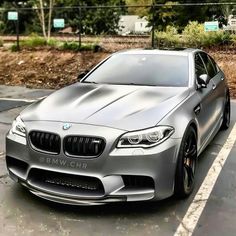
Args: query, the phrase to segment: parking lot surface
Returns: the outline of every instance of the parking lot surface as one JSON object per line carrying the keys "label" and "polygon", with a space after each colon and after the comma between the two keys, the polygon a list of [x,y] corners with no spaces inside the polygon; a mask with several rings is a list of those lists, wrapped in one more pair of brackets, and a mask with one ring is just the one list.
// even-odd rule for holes
{"label": "parking lot surface", "polygon": [[[19,87],[14,87],[0,86],[0,235],[12,236],[17,235],[21,236],[36,235],[106,235],[175,235],[178,228],[183,222],[183,219],[191,206],[198,191],[204,181],[209,178],[208,173],[221,150],[225,147],[225,143],[234,128],[236,117],[236,102],[232,100],[232,118],[230,130],[220,132],[201,155],[199,159],[198,170],[196,178],[196,188],[192,195],[187,199],[183,200],[179,200],[172,198],[158,202],[126,203],[87,207],[61,205],[42,200],[31,194],[25,189],[12,181],[8,176],[5,164],[5,136],[13,120],[25,106],[51,93],[51,90],[32,90]],[[187,225],[183,225],[186,229],[182,235],[192,235],[197,236],[212,235],[216,236],[229,235],[236,235],[236,160],[235,156],[236,152],[236,147],[234,143],[236,136],[231,141],[232,145],[227,147],[230,155],[225,156],[225,163],[220,172],[209,198],[201,200],[206,202],[195,227],[193,232],[187,230],[191,223]]]}

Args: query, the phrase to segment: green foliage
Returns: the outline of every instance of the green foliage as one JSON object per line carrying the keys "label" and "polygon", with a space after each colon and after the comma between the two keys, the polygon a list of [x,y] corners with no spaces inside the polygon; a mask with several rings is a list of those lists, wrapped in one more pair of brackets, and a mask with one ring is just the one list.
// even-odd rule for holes
{"label": "green foliage", "polygon": [[10,47],[10,50],[13,52],[17,52],[18,50],[16,43],[14,44]]}
{"label": "green foliage", "polygon": [[[145,7],[140,7],[134,8],[136,7],[131,7],[127,9],[128,13],[128,14],[133,15],[139,15],[140,17],[147,16],[148,14],[149,8]],[[152,0],[125,0],[126,5],[150,5],[152,4]]]}
{"label": "green foliage", "polygon": [[[0,21],[4,22],[3,23],[3,27],[0,26],[0,31],[1,33],[10,34],[15,34],[16,32],[16,22],[12,21],[9,21],[7,18],[7,14],[8,10],[6,9],[13,9],[18,8],[20,11],[19,16],[20,14],[19,29],[19,30],[21,34],[26,32],[29,25],[32,25],[32,20],[35,16],[35,15],[34,11],[30,11],[20,10],[21,8],[25,7],[29,8],[32,7],[29,0],[23,0],[25,1],[17,0],[3,0],[5,1],[0,1],[0,7],[7,10],[4,10],[0,11]],[[24,4],[21,3],[24,2]]]}
{"label": "green foliage", "polygon": [[[80,0],[78,5],[78,0],[67,0],[67,6],[79,6],[77,5],[86,6],[98,6],[98,8],[82,8],[80,13],[79,8],[71,9],[61,9],[53,12],[58,16],[61,16],[66,19],[66,27],[72,27],[74,32],[79,32],[81,29],[81,33],[86,34],[98,35],[101,34],[116,34],[118,28],[119,28],[118,24],[120,17],[120,15],[125,13],[126,11],[124,7],[110,8],[99,8],[99,6],[110,6],[123,5],[125,1],[121,0]],[[57,2],[56,6],[61,7],[65,6],[65,2]]]}
{"label": "green foliage", "polygon": [[3,47],[3,41],[0,37],[0,47]]}
{"label": "green foliage", "polygon": [[204,26],[203,24],[200,24],[196,21],[192,21],[194,22],[189,22],[189,24],[184,28],[183,32],[183,36],[186,43],[187,44],[194,46],[192,47],[197,47],[201,45],[203,42],[205,37]]}
{"label": "green foliage", "polygon": [[[54,39],[47,40],[42,37],[41,37],[36,34],[31,34],[31,36],[25,40],[20,41],[20,47],[33,49],[34,48],[39,47],[43,47],[48,46],[53,48],[57,48],[59,47],[61,43],[58,41]],[[17,49],[16,44],[13,44],[11,48],[11,51],[17,51]]]}
{"label": "green foliage", "polygon": [[36,36],[32,36],[27,39],[21,42],[21,46],[31,48],[39,47],[48,45],[47,44],[47,41],[42,37]]}
{"label": "green foliage", "polygon": [[52,38],[47,41],[47,46],[55,48],[59,48],[62,43],[63,42],[57,41],[59,40],[53,39]]}
{"label": "green foliage", "polygon": [[172,26],[167,26],[165,31],[156,32],[156,37],[158,41],[157,44],[165,47],[169,47],[173,46],[177,47],[179,45],[180,41],[180,35],[178,33],[178,29],[176,27]]}
{"label": "green foliage", "polygon": [[194,47],[199,48],[204,47],[224,45],[229,44],[234,42],[234,37],[230,34],[229,33],[222,30],[215,32],[205,32],[204,29],[204,25],[199,23],[195,21],[196,22],[189,22],[189,23],[184,29],[182,33],[183,34],[178,34],[178,29],[172,26],[167,26],[166,31],[158,32],[156,32],[157,42],[158,46],[161,47]]}
{"label": "green foliage", "polygon": [[0,21],[0,33],[3,33],[5,28],[5,23],[2,21]]}
{"label": "green foliage", "polygon": [[[48,46],[48,47],[57,49],[62,50],[79,51],[93,51],[95,52],[99,50],[100,48],[100,46],[96,44],[82,44],[80,47],[79,43],[74,41],[70,42],[62,42],[54,39],[46,40],[42,37],[39,36],[35,34],[32,34],[29,38],[20,42],[20,47],[23,48],[33,49],[37,47],[43,47]],[[17,47],[16,44],[13,44],[10,49],[13,52],[17,51]],[[1,45],[1,40],[0,43]]]}
{"label": "green foliage", "polygon": [[[79,8],[71,9],[66,7],[73,7],[81,5],[84,6],[100,6],[109,5],[107,6],[123,5],[125,4],[124,0],[80,0],[78,3],[78,0],[58,0],[53,2],[55,7],[52,14],[52,18],[66,18],[66,27],[72,27],[75,33],[80,30],[80,23],[81,25],[81,33],[92,34],[114,34],[117,32],[120,15],[125,13],[126,11],[124,7],[112,8],[96,8],[88,9],[82,8],[80,17]],[[29,9],[25,10],[20,10],[20,33],[25,34],[33,32],[41,33],[42,30],[39,18],[40,12],[39,10],[34,9],[35,6],[39,7],[38,0],[5,0],[0,2],[0,7],[7,9],[4,11],[0,12],[0,21],[3,21],[4,23],[3,33],[8,34],[14,34],[16,29],[15,28],[15,22],[7,20],[7,13],[8,9],[15,9],[17,6],[19,9],[25,7]],[[45,10],[45,19],[46,27],[48,24],[48,10]],[[47,0],[42,1],[48,6],[50,2]],[[52,28],[53,33],[58,31],[52,27]]]}
{"label": "green foliage", "polygon": [[83,44],[80,46],[78,42],[66,42],[59,48],[62,50],[80,51],[95,51],[97,47],[99,47],[98,45],[94,44]]}
{"label": "green foliage", "polygon": [[[227,16],[232,13],[232,9],[236,7],[232,5],[227,5],[221,6],[217,5],[205,6],[180,6],[179,3],[183,3],[185,1],[156,0],[72,0],[56,0],[54,3],[55,8],[53,9],[52,18],[65,18],[66,27],[72,27],[74,33],[78,33],[80,30],[82,34],[101,35],[116,34],[119,27],[118,23],[121,14],[137,14],[141,16],[145,16],[150,21],[150,25],[154,25],[156,30],[166,32],[166,27],[169,25],[177,25],[179,32],[183,30],[189,21],[197,21],[201,23],[210,20],[219,20],[221,25],[226,23]],[[42,30],[39,18],[40,11],[35,9],[35,6],[38,6],[39,0],[0,0],[0,7],[4,9],[0,13],[0,33],[9,34],[15,34],[16,30],[15,22],[7,20],[7,9],[12,9],[19,8],[20,16],[19,27],[20,25],[20,34],[28,34],[31,32],[41,33]],[[143,7],[129,8],[125,5],[152,5],[152,3],[157,4],[164,4],[164,6],[159,6],[154,8],[150,7]],[[46,29],[48,25],[48,17],[49,11],[45,8],[45,17]],[[212,2],[212,0],[198,0],[197,3],[203,3]],[[99,8],[99,6],[117,6],[117,8]],[[227,35],[217,35],[218,39],[226,37],[225,41],[227,41]],[[81,10],[81,16],[78,8],[71,8],[69,7],[83,6]],[[43,0],[45,6],[49,6],[49,0]],[[53,33],[57,33],[58,29],[51,27]],[[187,3],[196,3],[196,0],[188,0]],[[227,2],[227,0],[215,0],[215,2]],[[93,8],[84,8],[87,6],[93,6]],[[170,34],[166,34],[165,37],[169,38]],[[23,10],[22,8],[27,8],[27,10]]]}
{"label": "green foliage", "polygon": [[79,47],[80,48],[78,43],[76,42],[67,42],[63,43],[63,45],[59,48],[65,50],[79,51]]}
{"label": "green foliage", "polygon": [[222,30],[215,32],[205,32],[204,29],[204,25],[197,22],[190,22],[185,28],[183,32],[183,36],[187,45],[187,46],[202,47],[217,46],[215,45],[229,44],[231,41],[231,35],[227,32],[225,32]]}
{"label": "green foliage", "polygon": [[179,2],[174,1],[158,0],[154,0],[153,3],[158,4],[164,4],[164,6],[156,7],[151,7],[149,13],[148,19],[150,23],[150,26],[154,25],[156,30],[162,31],[166,29],[166,26],[173,24],[175,24],[176,20],[178,17],[180,13],[179,12],[179,8],[178,6]]}
{"label": "green foliage", "polygon": [[232,34],[234,35],[231,35],[231,40],[234,45],[236,45],[236,34]]}

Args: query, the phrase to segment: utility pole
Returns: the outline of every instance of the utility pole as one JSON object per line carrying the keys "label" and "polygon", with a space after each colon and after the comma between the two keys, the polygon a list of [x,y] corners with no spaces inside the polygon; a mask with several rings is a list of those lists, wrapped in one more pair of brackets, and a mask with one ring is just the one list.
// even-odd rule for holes
{"label": "utility pole", "polygon": [[8,15],[7,17],[9,21],[13,21],[14,23],[14,25],[16,29],[16,50],[19,51],[20,49],[20,44],[19,40],[20,42],[19,35],[19,10],[18,8],[14,11],[10,11],[9,10]]}
{"label": "utility pole", "polygon": [[154,0],[152,0],[152,26],[151,41],[151,47],[154,48],[155,46],[155,5]]}
{"label": "utility pole", "polygon": [[81,37],[82,25],[82,18],[81,5],[79,8],[79,47],[81,47],[82,43]]}
{"label": "utility pole", "polygon": [[17,43],[16,41],[17,45],[16,44],[17,51],[20,51],[20,46],[19,31],[19,12],[17,8],[17,17],[18,15],[16,22],[16,29]]}

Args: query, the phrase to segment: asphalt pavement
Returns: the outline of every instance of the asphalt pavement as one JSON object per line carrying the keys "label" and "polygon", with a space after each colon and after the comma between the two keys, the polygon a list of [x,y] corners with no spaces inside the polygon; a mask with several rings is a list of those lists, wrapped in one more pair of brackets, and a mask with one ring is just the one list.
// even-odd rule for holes
{"label": "asphalt pavement", "polygon": [[[51,93],[51,90],[34,90],[18,87],[14,87],[0,86],[0,236],[23,236],[66,235],[85,236],[102,235],[106,236],[127,235],[174,235],[190,207],[204,180],[208,178],[208,172],[228,138],[234,126],[236,119],[236,101],[232,101],[232,111],[231,126],[229,130],[220,132],[201,155],[199,159],[195,190],[189,198],[184,200],[178,200],[173,197],[163,201],[157,202],[127,203],[119,203],[115,204],[89,207],[69,206],[52,203],[38,198],[30,193],[25,189],[12,181],[8,176],[5,165],[5,136],[10,127],[13,120],[27,105]],[[203,235],[226,236],[236,235],[236,162],[235,156],[236,152],[235,144],[230,147],[230,152],[216,182],[210,195],[209,199],[205,199],[206,203],[197,223],[196,227],[192,233],[182,234],[184,235],[205,236]]]}

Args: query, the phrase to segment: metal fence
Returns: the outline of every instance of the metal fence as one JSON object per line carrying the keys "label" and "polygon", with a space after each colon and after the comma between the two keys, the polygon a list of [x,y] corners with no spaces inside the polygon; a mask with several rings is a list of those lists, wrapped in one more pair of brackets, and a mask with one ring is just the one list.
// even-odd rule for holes
{"label": "metal fence", "polygon": [[[45,22],[44,26],[45,30],[44,34],[51,32],[52,36],[59,38],[61,40],[76,40],[81,46],[81,42],[95,42],[105,37],[104,43],[112,41],[122,44],[122,40],[130,44],[138,42],[143,46],[154,46],[161,43],[156,36],[155,31],[159,31],[164,30],[165,26],[169,24],[174,26],[175,12],[178,16],[178,12],[189,12],[192,18],[186,15],[181,17],[192,21],[200,19],[200,22],[205,17],[205,20],[214,20],[214,11],[217,15],[221,8],[233,10],[236,5],[236,1],[231,2],[217,3],[186,3],[178,4],[174,3],[164,4],[139,5],[93,6],[79,5],[81,6],[56,6],[52,8],[47,5],[43,8],[21,5],[16,8],[0,8],[0,31],[3,39],[9,41],[13,38],[8,36],[16,33],[19,41],[19,35],[24,36],[34,33],[42,35],[43,22]],[[193,11],[198,12],[204,11],[210,13],[210,17],[198,15],[191,14]],[[18,15],[17,19],[13,17],[15,11]],[[9,18],[9,13],[12,13],[12,19]],[[50,11],[52,12],[51,17],[49,17]],[[218,18],[223,16],[218,15]],[[166,18],[164,17],[166,13]]]}

